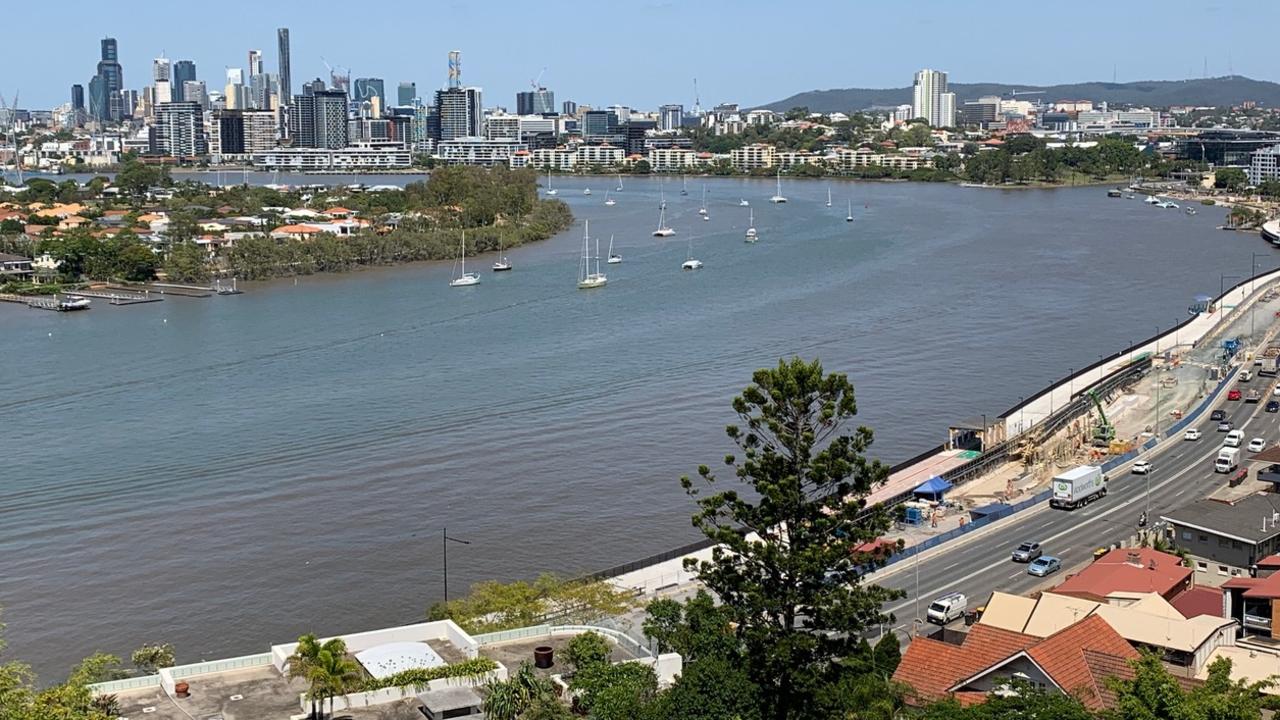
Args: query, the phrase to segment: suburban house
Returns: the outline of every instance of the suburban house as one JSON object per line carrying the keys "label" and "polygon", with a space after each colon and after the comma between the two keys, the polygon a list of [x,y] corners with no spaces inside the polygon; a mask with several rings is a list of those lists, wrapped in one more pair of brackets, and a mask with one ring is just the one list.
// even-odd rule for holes
{"label": "suburban house", "polygon": [[1054,593],[1103,602],[1111,595],[1118,592],[1137,593],[1154,593],[1171,602],[1178,596],[1192,588],[1192,570],[1184,566],[1178,556],[1147,548],[1117,548],[1096,560],[1053,589]]}
{"label": "suburban house", "polygon": [[1238,625],[1235,620],[1207,615],[1187,618],[1157,593],[1113,593],[1101,602],[1050,592],[1041,593],[1038,598],[1023,597],[996,591],[988,602],[978,623],[1039,638],[1047,637],[1090,617],[1099,617],[1134,648],[1158,653],[1167,664],[1182,669],[1182,676],[1191,677],[1207,665],[1213,651],[1219,647],[1235,645]]}
{"label": "suburban house", "polygon": [[1208,499],[1198,500],[1161,516],[1161,520],[1168,524],[1175,544],[1189,553],[1195,563],[1196,580],[1198,584],[1219,585],[1232,578],[1248,576],[1252,567],[1261,560],[1280,551],[1280,494],[1254,494],[1231,503]]}
{"label": "suburban house", "polygon": [[12,254],[0,253],[0,281],[15,279],[22,280],[30,278],[33,273],[33,261],[29,258]]}
{"label": "suburban house", "polygon": [[913,689],[906,699],[911,704],[920,705],[950,697],[966,705],[983,702],[989,693],[1002,691],[1017,680],[1048,691],[1074,695],[1088,708],[1096,711],[1114,705],[1114,696],[1107,686],[1107,677],[1133,678],[1131,662],[1140,654],[1099,615],[1091,615],[1067,627],[1042,638],[986,624],[975,625],[959,644],[926,637],[915,638],[908,647],[893,678]]}

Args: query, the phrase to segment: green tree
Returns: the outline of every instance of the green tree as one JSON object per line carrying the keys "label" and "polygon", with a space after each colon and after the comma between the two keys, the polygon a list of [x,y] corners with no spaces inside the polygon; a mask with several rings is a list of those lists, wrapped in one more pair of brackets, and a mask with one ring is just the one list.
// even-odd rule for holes
{"label": "green tree", "polygon": [[207,282],[211,276],[207,257],[200,247],[193,243],[187,242],[175,245],[171,248],[163,265],[163,269],[170,280],[178,282],[201,283]]}
{"label": "green tree", "polygon": [[784,113],[784,118],[790,121],[803,120],[809,117],[810,111],[807,106],[796,106],[791,108]]}
{"label": "green tree", "polygon": [[15,218],[7,218],[0,222],[0,234],[6,235],[21,234],[24,230],[24,226],[23,222]]}
{"label": "green tree", "polygon": [[[323,647],[314,634],[307,633],[299,637],[294,653],[287,658],[285,671],[287,678],[309,680],[312,672],[312,668],[316,665],[319,653]],[[314,720],[318,717],[319,711],[316,694],[308,693],[311,706],[309,717]]]}
{"label": "green tree", "polygon": [[717,604],[705,590],[700,589],[695,596],[682,603],[670,598],[655,599],[648,605],[646,618],[642,626],[644,634],[656,642],[659,652],[678,652],[687,664],[695,663],[705,658],[737,659],[741,646],[732,629],[734,615],[730,608]]}
{"label": "green tree", "polygon": [[586,667],[575,673],[569,685],[576,694],[575,702],[593,720],[633,720],[650,716],[657,696],[657,679],[651,667],[632,661],[615,664],[602,663]]}
{"label": "green tree", "polygon": [[1107,714],[1107,720],[1253,720],[1261,717],[1263,691],[1274,683],[1237,681],[1231,680],[1231,660],[1219,658],[1208,665],[1208,678],[1199,686],[1187,691],[1167,670],[1156,653],[1143,653],[1141,658],[1133,662],[1134,678],[1127,680],[1111,678],[1108,683],[1116,696],[1114,709]]}
{"label": "green tree", "polygon": [[1246,186],[1248,182],[1247,176],[1242,169],[1229,167],[1225,168],[1221,168],[1215,171],[1214,187],[1222,189],[1226,189],[1234,191],[1238,190]]}
{"label": "green tree", "polygon": [[452,619],[470,632],[487,632],[535,625],[553,616],[571,623],[585,624],[627,611],[633,606],[629,594],[603,582],[566,580],[552,574],[542,574],[534,582],[518,581],[509,583],[483,582],[473,586],[467,597],[433,605],[427,614],[430,620]]}
{"label": "green tree", "polygon": [[[883,507],[867,508],[865,498],[888,475],[886,466],[863,455],[872,443],[872,430],[863,426],[846,433],[844,428],[857,412],[853,388],[844,374],[825,374],[820,362],[793,359],[754,373],[753,383],[732,403],[744,426],[730,425],[725,432],[742,450],[741,458],[729,454],[724,461],[750,493],[727,489],[703,496],[687,476],[681,484],[700,506],[692,523],[717,544],[711,560],[688,564],[731,613],[750,678],[761,688],[765,717],[779,719],[806,717],[820,688],[835,681],[837,659],[851,655],[863,630],[887,620],[880,608],[902,593],[861,582],[871,567],[850,561],[850,547],[879,538],[891,525]],[[697,472],[712,490],[719,481],[704,465]]]}
{"label": "green tree", "polygon": [[593,666],[609,662],[611,651],[610,645],[600,634],[593,632],[585,632],[574,636],[567,645],[566,656],[569,663],[577,671]]}
{"label": "green tree", "polygon": [[122,166],[116,176],[115,185],[127,194],[136,198],[145,195],[150,188],[161,183],[163,175],[161,171],[155,167],[139,162],[135,155],[127,154],[122,157]]}
{"label": "green tree", "polygon": [[130,657],[131,663],[145,675],[155,674],[161,668],[172,667],[175,663],[175,652],[172,645],[165,643],[158,644],[146,644],[133,651]]}
{"label": "green tree", "polygon": [[527,718],[533,708],[552,703],[558,704],[551,681],[539,677],[531,665],[524,663],[507,681],[491,680],[484,688],[483,708],[488,718],[495,720],[517,720],[521,718]]}
{"label": "green tree", "polygon": [[[990,694],[985,702],[968,706],[962,706],[954,700],[950,699],[930,705],[920,716],[918,720],[1095,720],[1095,716],[1074,697],[1057,692],[1048,692],[1030,686],[1022,682],[1012,683],[1013,693]],[[1168,716],[1165,720],[1173,720],[1173,716]]]}
{"label": "green tree", "polygon": [[331,639],[322,645],[309,665],[306,678],[309,685],[309,695],[319,699],[321,711],[327,699],[330,704],[330,714],[332,714],[334,697],[346,694],[359,686],[363,676],[359,665],[347,655],[345,643],[339,639]]}

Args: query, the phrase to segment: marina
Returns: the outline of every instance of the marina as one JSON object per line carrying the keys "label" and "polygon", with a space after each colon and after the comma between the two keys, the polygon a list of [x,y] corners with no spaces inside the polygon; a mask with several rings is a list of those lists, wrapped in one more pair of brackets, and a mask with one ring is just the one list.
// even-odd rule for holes
{"label": "marina", "polygon": [[[786,181],[787,204],[765,202],[777,189],[776,179],[707,179],[709,221],[699,220],[700,196],[663,197],[657,179],[628,177],[614,207],[580,193],[589,181],[558,177],[556,183],[579,223],[547,241],[502,251],[517,270],[489,275],[472,291],[450,289],[451,261],[249,284],[233,303],[176,296],[57,325],[50,315],[0,307],[0,361],[24,370],[0,378],[0,403],[12,420],[14,456],[0,507],[0,590],[12,650],[45,671],[66,668],[88,647],[125,653],[142,637],[173,642],[185,657],[227,657],[254,651],[261,636],[290,637],[316,627],[376,626],[416,619],[442,588],[437,544],[426,539],[445,517],[466,517],[456,532],[472,544],[450,553],[450,589],[482,580],[528,578],[546,569],[574,575],[621,563],[697,539],[687,520],[694,509],[677,480],[730,449],[722,428],[734,418],[728,403],[757,368],[785,356],[821,357],[828,371],[847,372],[858,391],[859,420],[876,429],[871,455],[893,464],[939,444],[950,422],[1014,403],[1050,382],[1183,318],[1194,295],[1217,293],[1221,274],[1245,274],[1262,244],[1255,235],[1216,233],[1224,211],[1206,207],[1195,217],[1112,200],[1096,188],[978,193],[946,184],[834,183],[834,207],[826,207],[826,182]],[[577,290],[587,220],[591,271],[598,256],[626,258],[608,266],[608,287],[592,292]],[[246,618],[236,608],[285,596],[296,611]],[[148,421],[126,426],[84,410],[104,406]],[[674,238],[651,237],[660,198]],[[82,416],[75,445],[63,444],[68,413]],[[472,450],[476,438],[501,445],[501,460]],[[841,195],[861,208],[851,226],[838,211]],[[78,628],[75,647],[63,641],[68,623]],[[1279,253],[1256,259],[1259,271],[1276,263]],[[762,242],[743,244],[752,220]],[[705,269],[681,272],[691,254]],[[165,509],[166,498],[181,498],[181,510]],[[592,458],[588,472],[569,458]],[[492,264],[494,252],[467,261]],[[126,609],[103,617],[103,605]]]}

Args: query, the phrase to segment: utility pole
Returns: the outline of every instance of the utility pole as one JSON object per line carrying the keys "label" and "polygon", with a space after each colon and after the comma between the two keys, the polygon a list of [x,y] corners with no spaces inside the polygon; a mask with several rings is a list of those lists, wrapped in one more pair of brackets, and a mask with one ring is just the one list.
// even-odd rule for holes
{"label": "utility pole", "polygon": [[448,589],[448,574],[447,551],[449,542],[455,542],[460,544],[469,545],[471,541],[462,540],[448,536],[447,532],[447,528],[442,527],[442,550],[444,586],[444,602],[447,603],[449,598]]}

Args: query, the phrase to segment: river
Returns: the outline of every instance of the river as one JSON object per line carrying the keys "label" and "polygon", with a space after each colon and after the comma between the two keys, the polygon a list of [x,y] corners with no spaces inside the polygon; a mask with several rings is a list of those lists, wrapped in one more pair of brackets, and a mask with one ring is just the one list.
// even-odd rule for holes
{"label": "river", "polygon": [[[628,177],[614,207],[603,205],[612,177],[555,181],[580,222],[554,239],[508,252],[515,271],[490,274],[491,255],[473,260],[484,276],[479,287],[449,288],[451,262],[244,285],[243,296],[193,298],[59,315],[0,304],[0,404],[7,422],[0,500],[0,594],[11,652],[53,679],[94,649],[123,653],[145,642],[172,642],[183,661],[259,652],[308,631],[330,634],[416,621],[442,593],[441,529],[471,544],[450,546],[449,583],[454,596],[476,581],[595,570],[697,539],[678,479],[732,451],[722,426],[735,420],[728,403],[755,370],[792,354],[821,358],[828,370],[848,373],[857,388],[861,421],[877,430],[873,454],[890,463],[940,443],[950,421],[1005,409],[1050,381],[1182,319],[1195,294],[1216,294],[1223,275],[1273,266],[1278,258],[1255,234],[1218,232],[1225,211],[1205,208],[1196,216],[1105,196],[1104,188],[1004,191],[906,183],[834,183],[834,207],[825,207],[827,182],[787,181],[785,205],[770,205],[773,180],[707,180],[709,222],[696,215],[703,181],[665,185],[673,238],[653,238],[659,195],[657,179]],[[605,247],[611,234],[624,263],[604,266],[609,286],[592,292],[575,289],[584,217]],[[740,197],[753,206],[760,243],[742,242],[749,214]],[[706,264],[700,272],[679,270],[690,252]],[[844,222],[848,198],[856,221]]]}

